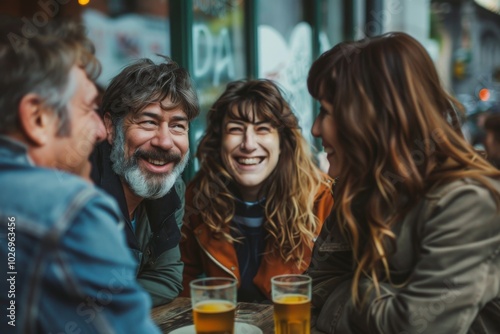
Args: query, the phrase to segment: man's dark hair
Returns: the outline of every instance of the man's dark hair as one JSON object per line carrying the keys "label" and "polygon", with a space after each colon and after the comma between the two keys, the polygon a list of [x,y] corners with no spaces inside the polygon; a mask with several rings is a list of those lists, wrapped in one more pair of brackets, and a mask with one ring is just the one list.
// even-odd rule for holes
{"label": "man's dark hair", "polygon": [[152,60],[144,58],[139,60],[123,69],[117,76],[113,78],[102,98],[102,113],[109,113],[112,121],[115,126],[121,120],[130,113],[137,113],[150,104],[160,102],[166,98],[170,98],[172,104],[168,106],[161,106],[169,109],[181,107],[190,121],[199,114],[199,107],[196,92],[193,86],[188,72],[168,57],[163,57],[166,61],[156,65]]}

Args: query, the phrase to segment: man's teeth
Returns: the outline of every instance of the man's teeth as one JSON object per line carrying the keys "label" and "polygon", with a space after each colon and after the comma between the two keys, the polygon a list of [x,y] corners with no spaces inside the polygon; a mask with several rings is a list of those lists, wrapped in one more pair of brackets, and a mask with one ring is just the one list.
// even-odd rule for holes
{"label": "man's teeth", "polygon": [[155,165],[162,166],[166,164],[168,162],[166,162],[162,160],[160,160],[148,159],[148,162]]}
{"label": "man's teeth", "polygon": [[239,158],[238,161],[238,163],[246,165],[254,165],[260,163],[261,158]]}

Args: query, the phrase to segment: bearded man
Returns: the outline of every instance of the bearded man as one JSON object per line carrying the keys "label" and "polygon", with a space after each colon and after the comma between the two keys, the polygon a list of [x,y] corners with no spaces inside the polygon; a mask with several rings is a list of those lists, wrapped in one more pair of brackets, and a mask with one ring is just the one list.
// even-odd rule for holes
{"label": "bearded man", "polygon": [[154,306],[167,303],[175,298],[182,289],[182,275],[183,265],[180,259],[179,243],[184,207],[184,196],[185,186],[180,176],[187,164],[189,155],[188,123],[199,114],[198,100],[187,71],[181,68],[173,61],[165,57],[165,62],[157,64],[148,59],[142,59],[126,67],[111,82],[102,99],[102,109],[106,131],[106,141],[98,147],[93,156],[92,180],[117,200],[127,225],[125,229],[128,245],[138,262],[137,275],[138,282],[150,295]]}

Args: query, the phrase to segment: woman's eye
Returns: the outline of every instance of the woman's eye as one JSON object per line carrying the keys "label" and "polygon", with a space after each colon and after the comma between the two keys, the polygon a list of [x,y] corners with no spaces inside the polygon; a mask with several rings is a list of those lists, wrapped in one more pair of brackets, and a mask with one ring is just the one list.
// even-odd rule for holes
{"label": "woman's eye", "polygon": [[257,128],[257,131],[263,133],[271,132],[271,128],[267,126],[265,126]]}
{"label": "woman's eye", "polygon": [[244,130],[242,128],[236,127],[230,127],[229,129],[228,127],[228,132],[231,133],[240,133]]}

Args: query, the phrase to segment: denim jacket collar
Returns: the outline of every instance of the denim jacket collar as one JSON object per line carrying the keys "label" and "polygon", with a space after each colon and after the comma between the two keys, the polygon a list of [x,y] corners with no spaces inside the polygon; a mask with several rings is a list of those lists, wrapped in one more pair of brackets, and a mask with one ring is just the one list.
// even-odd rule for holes
{"label": "denim jacket collar", "polygon": [[5,159],[10,160],[22,165],[26,165],[35,166],[34,162],[31,159],[28,154],[28,147],[23,143],[10,137],[4,135],[0,135],[0,157],[3,161]]}
{"label": "denim jacket collar", "polygon": [[10,137],[4,135],[0,135],[0,160],[9,160],[21,165],[27,165],[34,166],[34,163],[28,154],[28,150],[27,146],[23,143]]}

